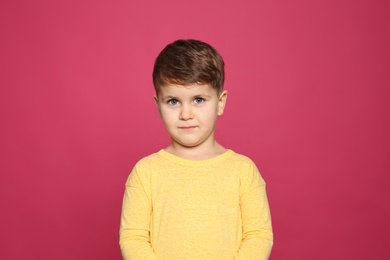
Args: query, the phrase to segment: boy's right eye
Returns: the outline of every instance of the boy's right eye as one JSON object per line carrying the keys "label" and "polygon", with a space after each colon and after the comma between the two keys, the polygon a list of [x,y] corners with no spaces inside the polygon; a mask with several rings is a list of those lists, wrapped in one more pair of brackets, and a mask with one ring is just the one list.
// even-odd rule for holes
{"label": "boy's right eye", "polygon": [[174,99],[171,99],[166,102],[170,105],[174,105],[178,104],[178,100]]}

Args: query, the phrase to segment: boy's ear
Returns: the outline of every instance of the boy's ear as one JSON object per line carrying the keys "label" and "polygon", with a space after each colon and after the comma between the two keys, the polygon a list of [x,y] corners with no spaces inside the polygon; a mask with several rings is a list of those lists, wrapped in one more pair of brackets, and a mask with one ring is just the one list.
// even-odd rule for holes
{"label": "boy's ear", "polygon": [[159,107],[158,103],[158,99],[157,95],[154,95],[154,101],[159,111],[160,115],[161,115],[160,107]]}
{"label": "boy's ear", "polygon": [[226,106],[226,102],[228,93],[225,89],[220,95],[219,97],[218,106],[218,116],[221,116],[223,114],[225,106]]}

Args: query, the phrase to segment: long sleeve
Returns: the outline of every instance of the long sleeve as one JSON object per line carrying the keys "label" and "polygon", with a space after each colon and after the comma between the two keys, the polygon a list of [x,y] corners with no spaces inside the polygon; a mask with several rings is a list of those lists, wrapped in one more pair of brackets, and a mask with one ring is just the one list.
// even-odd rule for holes
{"label": "long sleeve", "polygon": [[241,245],[235,257],[236,260],[253,259],[266,260],[269,258],[273,244],[273,236],[270,211],[266,193],[266,186],[264,181],[261,177],[259,172],[254,164],[250,164],[243,167],[242,187],[241,191],[240,204],[242,217],[243,233]]}
{"label": "long sleeve", "polygon": [[161,260],[184,259],[233,259],[240,260],[259,259],[263,260],[268,259],[272,246],[273,238],[269,208],[265,190],[265,183],[253,162],[248,158],[229,150],[225,153],[207,160],[193,161],[180,158],[161,150],[161,151],[144,158],[137,162],[126,183],[126,188],[123,203],[120,232],[120,245],[123,258],[127,260],[157,259]]}
{"label": "long sleeve", "polygon": [[123,258],[126,260],[137,259],[135,260],[144,259],[156,259],[156,256],[151,246],[150,239],[150,218],[152,209],[150,196],[148,193],[148,182],[141,179],[137,172],[137,168],[136,166],[130,175],[126,185],[125,195],[123,201],[121,221],[120,232],[120,246]]}

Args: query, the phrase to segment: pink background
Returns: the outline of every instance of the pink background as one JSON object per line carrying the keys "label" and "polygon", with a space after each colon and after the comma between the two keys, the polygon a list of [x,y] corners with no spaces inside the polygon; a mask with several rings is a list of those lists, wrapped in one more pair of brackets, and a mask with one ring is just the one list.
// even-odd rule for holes
{"label": "pink background", "polygon": [[2,0],[0,4],[0,65],[1,167],[0,200],[1,206],[0,259],[120,259],[118,232],[122,199],[126,178],[137,160],[167,145],[169,141],[154,105],[151,75],[154,59],[165,45],[179,38],[196,38],[210,43],[220,51],[226,62],[226,88],[230,93],[226,113],[219,120],[217,139],[227,147],[251,157],[257,164],[267,182],[275,234],[275,243],[271,260],[387,259],[389,255],[390,211],[389,194],[390,152],[389,91],[390,83],[390,1],[288,1],[178,1],[52,1]]}

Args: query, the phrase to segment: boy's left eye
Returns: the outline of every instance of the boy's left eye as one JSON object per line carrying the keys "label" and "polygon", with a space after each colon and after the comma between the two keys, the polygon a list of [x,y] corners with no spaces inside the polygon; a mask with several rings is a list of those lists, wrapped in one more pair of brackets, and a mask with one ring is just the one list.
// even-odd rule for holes
{"label": "boy's left eye", "polygon": [[205,100],[202,98],[195,98],[194,101],[196,104],[199,104],[204,102]]}

